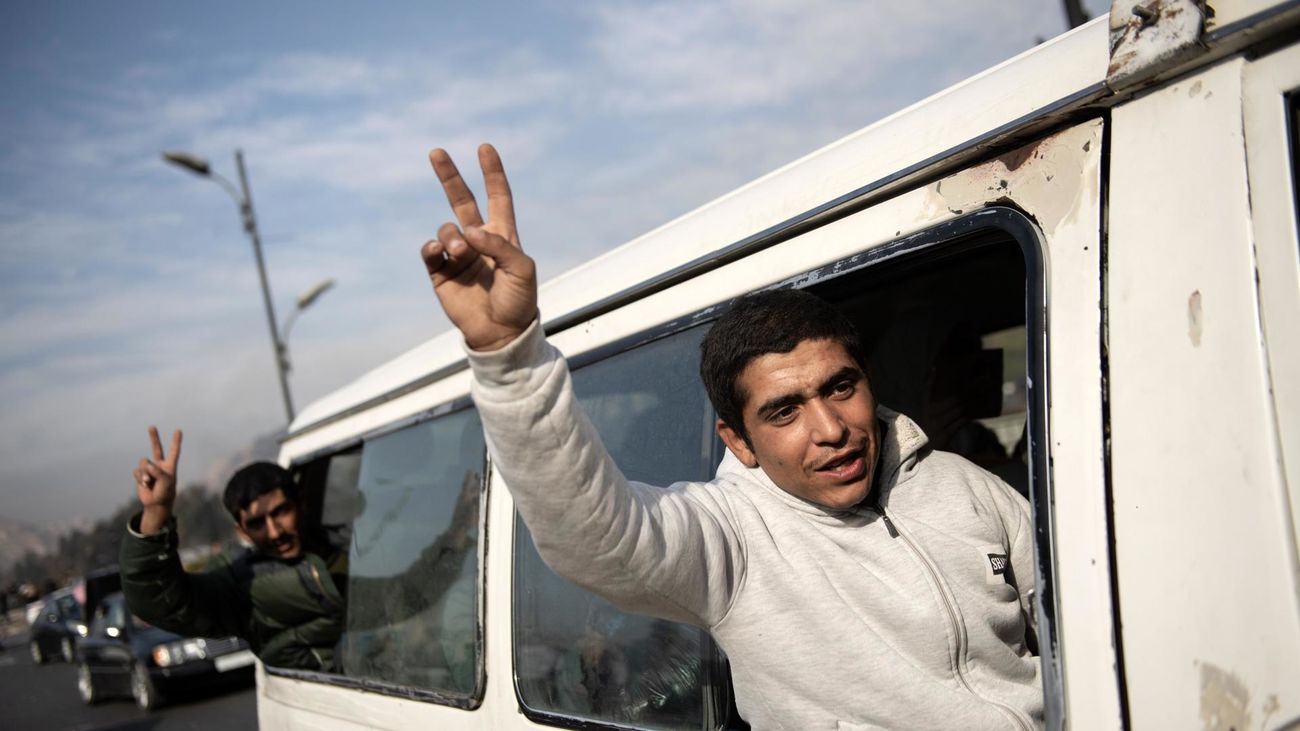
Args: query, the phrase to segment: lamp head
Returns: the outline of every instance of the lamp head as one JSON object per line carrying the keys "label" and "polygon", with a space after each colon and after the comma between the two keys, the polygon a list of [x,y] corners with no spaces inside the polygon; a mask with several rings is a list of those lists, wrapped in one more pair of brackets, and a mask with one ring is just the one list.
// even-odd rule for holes
{"label": "lamp head", "polygon": [[304,309],[309,306],[325,292],[335,284],[334,278],[328,278],[314,285],[309,289],[300,294],[297,299],[297,305],[299,309]]}
{"label": "lamp head", "polygon": [[200,176],[208,176],[211,172],[209,162],[205,158],[185,152],[179,151],[167,151],[162,153],[162,156],[165,161],[186,169]]}

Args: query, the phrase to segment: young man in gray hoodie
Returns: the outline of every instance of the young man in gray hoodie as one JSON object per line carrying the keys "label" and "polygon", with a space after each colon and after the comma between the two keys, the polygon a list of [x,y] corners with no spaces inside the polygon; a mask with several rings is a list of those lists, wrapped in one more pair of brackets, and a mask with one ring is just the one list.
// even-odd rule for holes
{"label": "young man in gray hoodie", "polygon": [[1043,724],[1043,701],[1032,627],[1033,532],[1027,502],[997,478],[955,455],[928,449],[925,436],[911,420],[874,402],[855,330],[835,308],[803,292],[771,292],[740,299],[715,323],[703,346],[701,371],[729,454],[711,483],[677,483],[664,489],[625,480],[574,398],[566,362],[545,340],[538,323],[536,266],[520,247],[508,182],[496,151],[486,144],[478,150],[488,196],[487,221],[447,153],[436,149],[429,156],[459,223],[445,223],[421,252],[437,296],[451,321],[463,333],[474,378],[472,393],[488,436],[494,467],[503,476],[542,556],[556,572],[626,609],[707,628],[731,660],[738,709],[756,729],[1033,728]]}

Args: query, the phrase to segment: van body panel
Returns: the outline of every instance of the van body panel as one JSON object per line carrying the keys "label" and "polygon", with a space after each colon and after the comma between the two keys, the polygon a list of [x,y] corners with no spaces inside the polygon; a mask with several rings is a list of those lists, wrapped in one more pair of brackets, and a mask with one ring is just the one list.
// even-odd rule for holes
{"label": "van body panel", "polygon": [[1239,729],[1300,716],[1300,628],[1295,605],[1294,538],[1288,515],[1277,509],[1285,494],[1257,305],[1256,274],[1242,118],[1242,59],[1232,59],[1127,104],[1113,111],[1110,213],[1109,290],[1110,406],[1115,535],[1125,674],[1132,722],[1138,728],[1195,727],[1213,717]]}

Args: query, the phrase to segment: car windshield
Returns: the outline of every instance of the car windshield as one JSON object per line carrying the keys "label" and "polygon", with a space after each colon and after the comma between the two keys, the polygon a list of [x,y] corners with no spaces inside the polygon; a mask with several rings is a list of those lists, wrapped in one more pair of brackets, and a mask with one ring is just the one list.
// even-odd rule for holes
{"label": "car windshield", "polygon": [[73,596],[65,596],[57,600],[57,604],[59,613],[64,619],[80,619],[81,613],[81,607]]}

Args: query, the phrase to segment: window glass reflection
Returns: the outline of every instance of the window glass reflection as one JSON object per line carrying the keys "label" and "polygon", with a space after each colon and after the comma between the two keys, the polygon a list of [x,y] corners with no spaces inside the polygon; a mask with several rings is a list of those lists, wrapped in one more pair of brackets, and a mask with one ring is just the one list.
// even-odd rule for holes
{"label": "window glass reflection", "polygon": [[485,455],[482,428],[476,411],[467,409],[368,441],[363,449],[357,490],[341,509],[355,514],[350,535],[347,630],[340,647],[342,671],[347,675],[461,695],[474,695],[479,685],[481,662],[478,653],[479,514]]}

